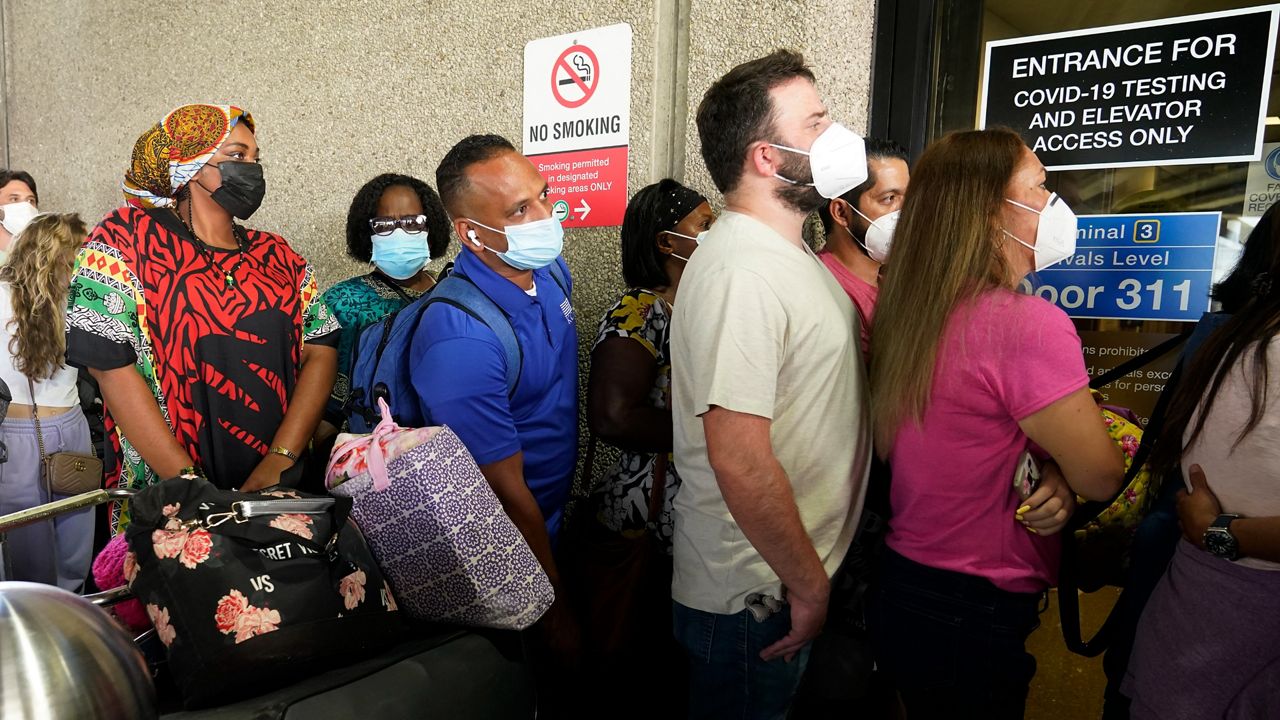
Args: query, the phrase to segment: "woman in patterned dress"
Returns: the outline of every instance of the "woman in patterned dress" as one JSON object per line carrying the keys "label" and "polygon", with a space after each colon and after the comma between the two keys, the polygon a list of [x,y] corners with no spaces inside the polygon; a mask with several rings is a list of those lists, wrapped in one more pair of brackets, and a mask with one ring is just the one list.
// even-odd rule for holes
{"label": "woman in patterned dress", "polygon": [[[593,493],[593,505],[600,530],[622,538],[635,538],[647,530],[665,552],[661,572],[655,573],[653,588],[634,588],[636,617],[610,619],[620,627],[630,628],[634,647],[614,647],[607,660],[612,674],[622,663],[644,676],[656,672],[655,661],[669,681],[661,690],[676,693],[673,673],[684,665],[672,640],[670,607],[672,518],[670,504],[681,483],[677,469],[670,461],[673,440],[670,401],[670,320],[684,266],[697,247],[699,237],[716,219],[705,198],[673,180],[666,179],[637,191],[626,208],[621,234],[623,277],[629,288],[604,315],[593,348],[587,403],[589,429],[598,439],[620,448],[622,454]],[[666,473],[659,517],[649,517],[650,497],[657,467]]]}
{"label": "woman in patterned dress", "polygon": [[[338,324],[319,299],[312,267],[278,235],[239,226],[233,218],[248,219],[262,202],[265,188],[252,116],[236,107],[198,104],[176,108],[138,138],[122,188],[127,205],[109,213],[89,237],[79,257],[68,312],[68,362],[88,368],[101,386],[108,442],[107,485],[139,488],[186,473],[202,474],[219,487],[253,491],[293,480],[299,456],[306,451],[334,381]],[[117,514],[114,525],[121,531],[128,519]]]}
{"label": "woman in patterned dress", "polygon": [[639,190],[628,205],[621,234],[623,274],[628,289],[602,319],[593,348],[588,398],[588,421],[591,431],[600,439],[624,451],[597,491],[600,522],[616,533],[632,534],[648,527],[655,530],[669,553],[671,544],[671,500],[680,483],[675,466],[667,467],[666,496],[660,518],[648,518],[648,495],[658,454],[669,454],[673,444],[670,404],[669,322],[684,264],[696,249],[699,235],[708,229],[716,217],[704,197],[669,178]]}
{"label": "woman in patterned dress", "polygon": [[346,228],[347,255],[356,261],[373,265],[371,271],[338,283],[324,293],[324,302],[342,326],[338,352],[337,378],[316,443],[330,441],[345,422],[343,406],[350,388],[349,373],[353,359],[350,355],[354,341],[365,327],[412,302],[434,286],[436,279],[425,267],[429,261],[443,256],[447,249],[450,225],[438,195],[428,184],[414,177],[387,173],[373,178],[356,193],[348,212]]}

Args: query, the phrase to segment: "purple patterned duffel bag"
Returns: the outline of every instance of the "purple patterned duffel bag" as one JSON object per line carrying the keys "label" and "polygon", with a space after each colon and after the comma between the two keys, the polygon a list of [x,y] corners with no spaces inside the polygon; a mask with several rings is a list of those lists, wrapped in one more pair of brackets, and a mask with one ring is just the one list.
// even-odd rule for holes
{"label": "purple patterned duffel bag", "polygon": [[460,439],[448,427],[402,428],[395,424],[385,402],[379,399],[382,421],[367,435],[342,434],[337,438],[326,473],[326,483],[332,494],[353,498],[352,514],[389,581],[402,609],[413,618],[502,629],[524,629],[536,622],[555,600],[551,582]]}

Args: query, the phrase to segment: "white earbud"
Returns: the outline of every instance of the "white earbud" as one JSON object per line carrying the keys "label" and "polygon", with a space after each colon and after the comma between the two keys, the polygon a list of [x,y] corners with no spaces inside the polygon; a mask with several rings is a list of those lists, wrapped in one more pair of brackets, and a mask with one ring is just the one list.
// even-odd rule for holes
{"label": "white earbud", "polygon": [[476,233],[474,229],[469,229],[467,234],[468,238],[477,246],[481,248],[482,244],[477,238]]}

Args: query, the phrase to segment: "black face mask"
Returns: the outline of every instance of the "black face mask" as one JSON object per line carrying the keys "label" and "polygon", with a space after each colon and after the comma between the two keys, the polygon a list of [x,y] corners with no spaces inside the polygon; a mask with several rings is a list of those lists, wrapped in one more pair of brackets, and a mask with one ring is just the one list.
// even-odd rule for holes
{"label": "black face mask", "polygon": [[266,186],[262,167],[259,163],[227,160],[216,166],[221,175],[222,185],[211,193],[211,198],[238,219],[246,220],[259,208],[265,196]]}

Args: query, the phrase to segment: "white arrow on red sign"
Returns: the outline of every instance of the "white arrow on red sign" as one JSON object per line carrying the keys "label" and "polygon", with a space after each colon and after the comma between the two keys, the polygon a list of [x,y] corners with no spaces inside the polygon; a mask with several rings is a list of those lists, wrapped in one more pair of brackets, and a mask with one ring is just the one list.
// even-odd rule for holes
{"label": "white arrow on red sign", "polygon": [[584,221],[592,209],[584,198],[581,201],[579,206],[575,210],[575,212],[580,213],[579,221]]}

